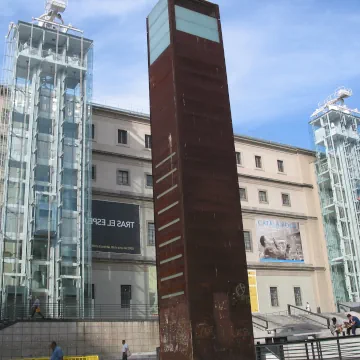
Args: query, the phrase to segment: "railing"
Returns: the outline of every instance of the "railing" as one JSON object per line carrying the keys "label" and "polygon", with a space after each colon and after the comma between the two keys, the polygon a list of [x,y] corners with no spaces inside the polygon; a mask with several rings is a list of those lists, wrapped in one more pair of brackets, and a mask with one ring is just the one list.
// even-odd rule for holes
{"label": "railing", "polygon": [[335,360],[360,359],[360,349],[359,345],[360,336],[353,336],[351,337],[347,337],[319,339],[308,340],[304,341],[286,342],[286,338],[280,343],[262,344],[256,344],[256,360],[275,359],[287,360],[288,359],[304,360],[327,359]]}
{"label": "railing", "polygon": [[[156,305],[139,304],[121,305],[114,304],[98,305],[92,305],[81,307],[75,304],[40,304],[40,314],[35,313],[33,318],[40,319],[42,314],[47,319],[68,320],[87,319],[92,320],[96,319],[101,320],[112,320],[133,321],[156,320],[158,319],[158,310]],[[4,321],[18,321],[31,319],[32,313],[32,305],[28,304],[29,305],[10,305],[4,308],[1,317]]]}
{"label": "railing", "polygon": [[[87,355],[85,356],[64,356],[63,359],[66,360],[99,360],[99,356],[97,355]],[[39,358],[24,358],[21,360],[50,360],[50,358],[48,357],[43,357]]]}
{"label": "railing", "polygon": [[259,315],[252,314],[252,321],[254,326],[262,330],[267,330],[269,329],[269,325],[268,321]]}
{"label": "railing", "polygon": [[296,306],[288,304],[288,314],[291,315],[295,315],[306,318],[306,319],[323,326],[327,328],[331,327],[330,326],[330,320],[328,317],[308,311]]}
{"label": "railing", "polygon": [[351,312],[352,307],[348,305],[340,302],[337,302],[337,308],[339,313],[344,312]]}

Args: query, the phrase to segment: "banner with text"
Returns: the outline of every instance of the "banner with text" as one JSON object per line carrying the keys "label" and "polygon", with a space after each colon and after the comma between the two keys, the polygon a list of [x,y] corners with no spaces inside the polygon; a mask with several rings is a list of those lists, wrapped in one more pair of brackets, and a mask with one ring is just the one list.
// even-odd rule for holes
{"label": "banner with text", "polygon": [[257,285],[256,270],[248,270],[248,275],[249,289],[250,299],[251,309],[252,313],[258,313],[259,311],[259,305],[258,296]]}
{"label": "banner with text", "polygon": [[270,219],[256,219],[256,233],[259,249],[260,262],[304,262],[300,230],[299,222],[292,222]]}
{"label": "banner with text", "polygon": [[141,254],[140,241],[139,206],[137,205],[97,200],[92,200],[92,251],[132,254]]}

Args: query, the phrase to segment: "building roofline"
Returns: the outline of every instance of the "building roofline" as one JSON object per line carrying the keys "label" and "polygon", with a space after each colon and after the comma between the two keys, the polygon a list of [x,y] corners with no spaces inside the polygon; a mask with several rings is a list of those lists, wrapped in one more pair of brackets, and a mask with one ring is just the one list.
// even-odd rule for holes
{"label": "building roofline", "polygon": [[[18,21],[18,25],[26,25],[33,26],[39,29],[45,29],[50,32],[52,32],[57,35],[57,31],[50,28],[44,28],[34,23],[35,19],[33,22],[29,22],[20,20]],[[82,39],[91,43],[93,43],[93,40],[90,39],[83,36],[73,35],[75,34],[69,33],[61,33],[61,35],[64,35],[78,39]],[[72,31],[74,30],[70,29],[68,30]]]}
{"label": "building roofline", "polygon": [[[253,137],[244,135],[234,134],[234,139],[239,141],[243,141],[251,143],[256,143],[261,145],[265,145],[269,147],[275,147],[281,150],[304,154],[304,155],[315,156],[315,151],[308,149],[302,148],[280,143]],[[150,115],[145,113],[133,111],[116,107],[101,104],[92,102],[93,109],[106,111],[123,115],[129,117],[134,117],[143,122],[148,123],[150,122]]]}
{"label": "building roofline", "polygon": [[266,140],[249,136],[243,135],[234,134],[234,136],[235,140],[246,141],[248,142],[257,143],[271,147],[275,147],[281,149],[285,151],[289,151],[303,154],[313,156],[315,156],[316,152],[312,150],[298,147],[290,145],[280,143],[268,140]]}

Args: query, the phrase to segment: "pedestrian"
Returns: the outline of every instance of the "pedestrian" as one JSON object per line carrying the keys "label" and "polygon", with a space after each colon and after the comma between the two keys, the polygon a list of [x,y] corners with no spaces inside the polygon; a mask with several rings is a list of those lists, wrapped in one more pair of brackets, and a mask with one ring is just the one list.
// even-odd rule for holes
{"label": "pedestrian", "polygon": [[55,341],[52,341],[51,345],[50,343],[50,347],[52,350],[52,354],[50,360],[63,360],[63,352],[61,348],[59,347]]}
{"label": "pedestrian", "polygon": [[331,323],[329,328],[332,335],[335,336],[339,336],[342,332],[344,337],[345,336],[345,332],[343,332],[343,328],[341,324],[338,324],[337,320],[334,316],[331,320],[332,320],[332,323]]}
{"label": "pedestrian", "polygon": [[307,302],[306,305],[306,311],[311,312],[311,310],[309,302]]}
{"label": "pedestrian", "polygon": [[33,304],[32,309],[32,313],[31,318],[33,318],[35,314],[35,313],[40,315],[43,319],[45,318],[41,312],[40,309],[40,300],[37,298],[36,298]]}
{"label": "pedestrian", "polygon": [[350,334],[351,331],[352,335],[356,335],[356,329],[359,328],[360,328],[360,322],[359,318],[350,314],[347,315],[348,320],[349,321],[345,324],[347,328],[347,335],[351,335]]}
{"label": "pedestrian", "polygon": [[125,340],[122,340],[122,360],[126,360],[131,356],[130,352],[129,347]]}

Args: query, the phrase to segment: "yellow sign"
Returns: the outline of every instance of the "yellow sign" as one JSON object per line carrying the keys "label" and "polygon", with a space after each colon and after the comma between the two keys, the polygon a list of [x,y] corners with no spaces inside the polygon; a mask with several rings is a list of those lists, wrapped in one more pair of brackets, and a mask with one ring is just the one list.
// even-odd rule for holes
{"label": "yellow sign", "polygon": [[256,313],[259,312],[259,308],[258,297],[257,287],[256,270],[248,270],[248,274],[249,290],[251,309],[252,313]]}

